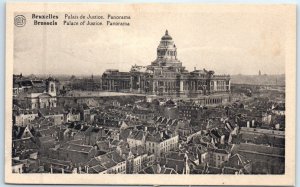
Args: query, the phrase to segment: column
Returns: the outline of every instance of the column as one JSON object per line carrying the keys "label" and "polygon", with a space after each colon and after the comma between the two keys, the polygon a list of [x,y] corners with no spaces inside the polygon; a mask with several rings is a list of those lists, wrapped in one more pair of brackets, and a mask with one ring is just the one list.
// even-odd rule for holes
{"label": "column", "polygon": [[184,81],[180,80],[180,92],[183,92],[183,82]]}
{"label": "column", "polygon": [[133,85],[133,80],[131,79],[133,79],[131,75],[130,77],[130,92],[132,92],[133,88],[132,89]]}
{"label": "column", "polygon": [[153,87],[152,90],[154,94],[155,92],[155,81],[153,81]]}
{"label": "column", "polygon": [[138,89],[139,94],[141,90],[141,79],[139,75],[138,80],[139,84]]}

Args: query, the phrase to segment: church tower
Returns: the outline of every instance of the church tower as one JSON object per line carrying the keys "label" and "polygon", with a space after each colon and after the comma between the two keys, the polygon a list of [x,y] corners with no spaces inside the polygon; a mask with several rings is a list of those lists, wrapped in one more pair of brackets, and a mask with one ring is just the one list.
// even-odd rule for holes
{"label": "church tower", "polygon": [[54,97],[56,97],[56,87],[55,80],[51,78],[48,78],[47,81],[47,93]]}

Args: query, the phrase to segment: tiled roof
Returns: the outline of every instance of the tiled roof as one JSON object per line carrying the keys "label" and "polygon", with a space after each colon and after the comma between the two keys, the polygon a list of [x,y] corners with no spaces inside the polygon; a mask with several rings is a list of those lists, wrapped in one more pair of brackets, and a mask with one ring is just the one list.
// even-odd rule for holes
{"label": "tiled roof", "polygon": [[92,166],[100,165],[105,168],[110,168],[116,165],[121,162],[123,162],[125,161],[117,152],[113,151],[114,152],[110,152],[92,159],[87,163],[87,165]]}
{"label": "tiled roof", "polygon": [[238,154],[235,154],[229,158],[228,162],[226,162],[226,166],[231,168],[240,169],[244,168],[247,165],[252,161],[246,159],[245,157],[240,154],[236,153]]}
{"label": "tiled roof", "polygon": [[67,144],[63,146],[59,149],[63,149],[67,151],[72,151],[76,152],[89,153],[93,148],[93,146],[86,145],[72,144]]}
{"label": "tiled roof", "polygon": [[185,162],[186,161],[182,160],[166,159],[166,161],[165,166],[169,168],[172,168],[176,171],[180,173],[182,173],[184,169],[185,165]]}
{"label": "tiled roof", "polygon": [[64,112],[63,108],[57,107],[49,109],[47,108],[43,108],[39,109],[39,111],[42,115],[43,116],[56,115],[60,114],[64,114]]}
{"label": "tiled roof", "polygon": [[138,140],[142,140],[145,135],[146,137],[146,132],[139,130],[134,130],[136,131],[132,131],[132,132],[128,137],[128,138]]}
{"label": "tiled roof", "polygon": [[276,156],[280,157],[284,157],[285,155],[285,150],[284,148],[272,147],[262,145],[250,144],[246,143],[242,143],[238,146],[238,150],[242,155],[242,152],[245,152],[257,154],[264,154]]}
{"label": "tiled roof", "polygon": [[39,160],[43,163],[49,163],[54,165],[69,166],[72,164],[71,161],[67,161],[63,160],[54,159],[47,157],[43,157]]}
{"label": "tiled roof", "polygon": [[54,143],[55,142],[55,138],[51,136],[42,136],[44,137],[40,137],[38,138],[41,143],[41,145],[45,144],[46,143],[53,142]]}
{"label": "tiled roof", "polygon": [[120,136],[119,134],[120,139],[124,140],[128,140],[127,139],[130,133],[130,129],[125,129],[120,131]]}
{"label": "tiled roof", "polygon": [[213,152],[223,154],[229,154],[230,152],[228,150],[224,149],[214,149]]}
{"label": "tiled roof", "polygon": [[221,174],[222,173],[222,169],[220,168],[208,166],[205,171],[205,174]]}
{"label": "tiled roof", "polygon": [[89,174],[91,169],[93,171],[93,170],[97,173],[98,173],[102,172],[106,170],[106,168],[100,165],[95,165],[97,166],[94,166],[91,168],[90,167],[88,173],[89,171]]}
{"label": "tiled roof", "polygon": [[225,167],[223,169],[223,174],[235,174],[240,172],[240,170],[235,168]]}
{"label": "tiled roof", "polygon": [[[151,166],[149,166],[140,171],[139,174],[179,174],[172,168],[168,168],[163,166],[159,166],[153,165]],[[161,168],[158,168],[159,167]]]}

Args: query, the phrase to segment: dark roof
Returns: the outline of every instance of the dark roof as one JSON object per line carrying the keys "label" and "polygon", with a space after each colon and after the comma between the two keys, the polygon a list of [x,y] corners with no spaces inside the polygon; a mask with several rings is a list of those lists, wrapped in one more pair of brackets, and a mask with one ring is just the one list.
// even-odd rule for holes
{"label": "dark roof", "polygon": [[55,142],[55,138],[51,136],[43,136],[38,138],[42,145],[46,143],[54,143]]}
{"label": "dark roof", "polygon": [[29,133],[25,137],[23,136],[26,129],[30,130],[29,129],[28,126],[22,127],[24,126],[13,126],[13,139],[29,138],[33,137],[32,136],[31,132],[29,131]]}
{"label": "dark roof", "polygon": [[53,115],[64,114],[64,112],[63,108],[57,107],[53,108],[50,109],[48,108],[43,108],[39,109],[39,112],[42,114],[40,115],[46,116]]}
{"label": "dark roof", "polygon": [[172,38],[168,33],[168,29],[167,31],[166,29],[165,34],[161,39],[162,40],[172,40]]}
{"label": "dark roof", "polygon": [[260,145],[245,143],[241,143],[238,147],[238,153],[239,151],[242,155],[243,153],[243,152],[248,153],[261,154],[265,154],[280,157],[285,157],[285,150],[284,148],[272,147],[268,146]]}
{"label": "dark roof", "polygon": [[93,148],[93,146],[85,145],[74,144],[68,143],[70,144],[67,144],[61,147],[60,149],[63,149],[67,151],[80,152],[85,153],[89,153]]}
{"label": "dark roof", "polygon": [[285,111],[285,103],[281,103],[279,104],[276,106],[275,106],[273,110]]}
{"label": "dark roof", "polygon": [[208,166],[205,171],[205,174],[221,174],[222,173],[222,169],[220,168]]}
{"label": "dark roof", "polygon": [[225,149],[214,149],[213,152],[223,154],[229,154],[229,151]]}
{"label": "dark roof", "polygon": [[240,169],[227,167],[224,167],[223,170],[223,174],[235,174],[240,172]]}
{"label": "dark roof", "polygon": [[227,161],[225,165],[228,167],[237,169],[241,169],[243,168],[251,162],[252,161],[248,160],[243,156],[237,153],[237,154],[234,155],[229,158],[228,163]]}
{"label": "dark roof", "polygon": [[146,137],[146,133],[144,131],[138,130],[136,131],[132,131],[132,132],[128,137],[128,138],[138,140],[142,140],[145,135]]}
{"label": "dark roof", "polygon": [[161,166],[151,165],[153,166],[149,166],[140,171],[139,174],[178,174],[173,168],[163,167],[165,166]]}

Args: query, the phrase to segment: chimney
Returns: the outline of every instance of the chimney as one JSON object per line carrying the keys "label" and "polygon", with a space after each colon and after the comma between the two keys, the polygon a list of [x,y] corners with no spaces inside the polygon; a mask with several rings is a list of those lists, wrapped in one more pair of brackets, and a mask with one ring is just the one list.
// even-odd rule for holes
{"label": "chimney", "polygon": [[222,135],[221,138],[221,144],[225,144],[225,135]]}
{"label": "chimney", "polygon": [[196,67],[194,67],[194,71],[196,71]]}
{"label": "chimney", "polygon": [[158,174],[161,173],[161,168],[159,164],[157,164],[157,172]]}

